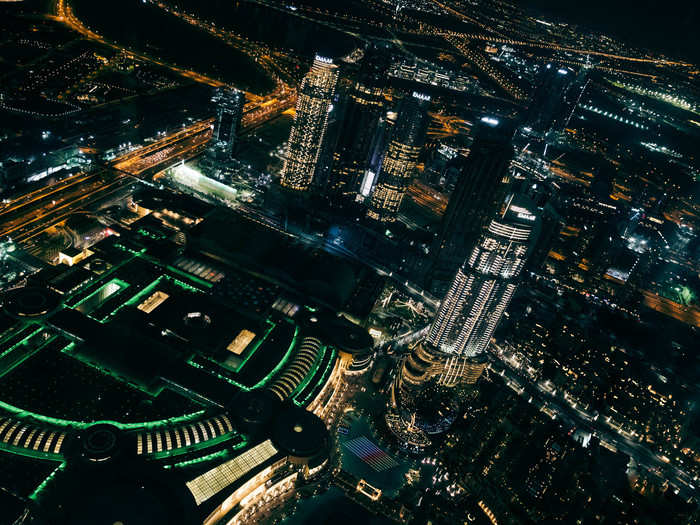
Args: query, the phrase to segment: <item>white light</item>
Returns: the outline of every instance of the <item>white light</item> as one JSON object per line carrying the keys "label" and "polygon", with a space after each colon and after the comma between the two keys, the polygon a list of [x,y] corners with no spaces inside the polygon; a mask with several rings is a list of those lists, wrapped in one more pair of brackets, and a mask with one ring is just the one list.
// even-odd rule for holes
{"label": "white light", "polygon": [[428,95],[420,93],[414,91],[412,94],[413,97],[419,99],[419,100],[428,101],[432,98]]}
{"label": "white light", "polygon": [[562,75],[567,75],[568,73],[569,72],[565,69],[560,69],[559,68],[558,73]]}
{"label": "white light", "polygon": [[362,182],[360,191],[361,195],[365,197],[369,196],[372,186],[373,186],[376,174],[372,170],[367,170],[365,174],[364,178]]}
{"label": "white light", "polygon": [[329,64],[333,64],[333,60],[330,58],[323,57],[317,54],[316,56],[315,54],[315,60],[324,63]]}
{"label": "white light", "polygon": [[500,123],[498,119],[491,117],[485,117],[487,116],[480,118],[480,121],[487,124],[492,126],[496,126]]}

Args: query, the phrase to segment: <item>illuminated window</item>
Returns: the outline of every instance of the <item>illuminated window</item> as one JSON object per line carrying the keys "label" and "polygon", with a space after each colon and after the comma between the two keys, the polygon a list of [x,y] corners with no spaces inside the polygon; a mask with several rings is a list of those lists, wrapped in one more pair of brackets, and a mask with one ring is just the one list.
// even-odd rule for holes
{"label": "illuminated window", "polygon": [[154,310],[167,299],[169,295],[161,291],[156,291],[140,304],[139,304],[137,308],[145,313],[150,314]]}
{"label": "illuminated window", "polygon": [[245,329],[240,331],[236,338],[231,341],[226,348],[230,352],[236,355],[240,355],[254,339],[256,334],[248,330]]}
{"label": "illuminated window", "polygon": [[277,450],[269,439],[243,453],[235,458],[224,463],[187,482],[187,486],[195,498],[197,505],[207,500],[235,482],[253,469],[266,461],[276,454]]}

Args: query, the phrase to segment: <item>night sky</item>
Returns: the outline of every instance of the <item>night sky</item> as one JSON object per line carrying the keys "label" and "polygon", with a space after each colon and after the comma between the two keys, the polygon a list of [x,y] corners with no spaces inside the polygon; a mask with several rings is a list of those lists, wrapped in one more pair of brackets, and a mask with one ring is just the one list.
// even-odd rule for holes
{"label": "night sky", "polygon": [[689,0],[590,0],[573,2],[558,0],[524,0],[524,4],[540,9],[554,17],[600,30],[623,39],[632,44],[664,52],[679,57],[700,61],[700,33],[697,28],[700,23],[700,2]]}

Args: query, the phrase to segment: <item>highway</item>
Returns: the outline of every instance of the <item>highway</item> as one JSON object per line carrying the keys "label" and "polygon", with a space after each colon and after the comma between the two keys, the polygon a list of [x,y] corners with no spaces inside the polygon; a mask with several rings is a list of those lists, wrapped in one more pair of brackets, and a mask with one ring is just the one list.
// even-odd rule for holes
{"label": "highway", "polygon": [[62,182],[49,188],[53,190],[44,196],[38,196],[31,202],[7,214],[0,215],[0,235],[3,237],[10,236],[14,242],[22,244],[79,210],[84,209],[128,187],[135,180],[122,174],[114,174],[108,170],[102,170],[89,176],[78,184],[72,184],[73,180],[69,179],[70,184],[64,186]]}
{"label": "highway", "polygon": [[[49,186],[16,197],[0,206],[0,237],[10,236],[15,242],[21,243],[27,241],[76,212],[87,208],[127,188],[139,178],[149,180],[152,175],[180,161],[194,157],[203,151],[211,139],[214,119],[210,118],[186,126],[151,143],[125,153],[114,159],[102,169],[87,173],[79,173]],[[248,131],[279,115],[290,104],[288,99],[268,99],[261,104],[257,102],[251,107],[247,105],[242,121],[243,131]]]}
{"label": "highway", "polygon": [[407,189],[407,196],[418,206],[429,211],[438,217],[442,216],[446,212],[448,201],[448,197],[444,194],[437,191],[416,179]]}
{"label": "highway", "polygon": [[212,120],[206,120],[193,124],[150,144],[124,154],[115,159],[106,167],[90,173],[80,173],[51,185],[17,197],[0,208],[0,236],[5,237],[9,236],[17,243],[24,243],[65,219],[72,214],[90,207],[129,188],[140,177],[148,176],[152,170],[161,170],[177,161],[198,154],[210,140]]}
{"label": "highway", "polygon": [[483,53],[468,46],[468,40],[447,34],[444,38],[450,44],[465,58],[485,75],[498,85],[511,97],[516,100],[523,101],[527,98],[527,93],[509,78],[509,73],[494,63]]}
{"label": "highway", "polygon": [[156,0],[149,0],[151,4],[193,26],[208,33],[233,48],[245,54],[261,67],[275,80],[276,86],[272,93],[263,98],[246,92],[247,102],[242,124],[244,128],[251,128],[259,125],[277,116],[295,105],[297,93],[292,86],[295,82],[291,74],[287,72],[274,60],[273,51],[258,43],[252,42],[244,37],[233,32],[219,28],[215,24],[201,19]]}
{"label": "highway", "polygon": [[461,134],[468,134],[472,126],[472,123],[457,116],[451,115],[442,115],[437,113],[429,112],[431,119],[428,131],[429,136],[437,138],[444,138]]}
{"label": "highway", "polygon": [[[217,27],[215,23],[205,21],[193,15],[186,13],[157,0],[146,0],[163,11],[180,19],[185,22],[206,32],[235,49],[245,54],[263,68],[276,82],[276,88],[267,98],[279,96],[292,89],[291,85],[295,83],[292,77],[272,59],[273,51],[266,46],[249,40],[243,36],[230,31]],[[301,61],[296,65],[304,65]],[[291,59],[290,55],[285,58]]]}
{"label": "highway", "polygon": [[691,326],[700,327],[700,309],[693,305],[686,306],[659,295],[648,290],[642,290],[643,301],[646,306],[660,313],[664,314]]}
{"label": "highway", "polygon": [[213,119],[208,119],[184,128],[156,142],[130,152],[116,159],[111,163],[111,167],[121,172],[136,176],[143,176],[147,171],[160,168],[164,164],[169,164],[190,158],[202,152],[211,139]]}

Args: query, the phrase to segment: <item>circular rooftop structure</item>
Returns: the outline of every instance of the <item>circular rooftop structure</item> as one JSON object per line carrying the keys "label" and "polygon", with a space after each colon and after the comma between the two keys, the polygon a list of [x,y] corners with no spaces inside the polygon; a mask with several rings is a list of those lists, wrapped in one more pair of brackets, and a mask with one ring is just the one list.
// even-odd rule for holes
{"label": "circular rooftop structure", "polygon": [[98,423],[83,429],[70,438],[66,454],[67,459],[82,461],[90,463],[100,463],[112,461],[122,456],[126,439],[123,432],[119,428],[114,425],[106,423]]}
{"label": "circular rooftop structure", "polygon": [[299,407],[292,407],[279,414],[275,419],[272,430],[272,439],[276,446],[292,456],[302,458],[311,458],[327,452],[329,444],[329,433],[323,421],[317,416]]}
{"label": "circular rooftop structure", "polygon": [[60,295],[46,288],[32,287],[25,287],[10,291],[5,296],[5,303],[4,307],[6,312],[15,317],[31,318],[42,317],[57,308],[61,304],[61,299]]}
{"label": "circular rooftop structure", "polygon": [[238,426],[242,432],[250,433],[254,433],[263,429],[276,415],[280,411],[281,403],[276,396],[265,390],[254,390],[250,391],[242,391],[234,397],[229,407],[229,412],[234,418]]}

